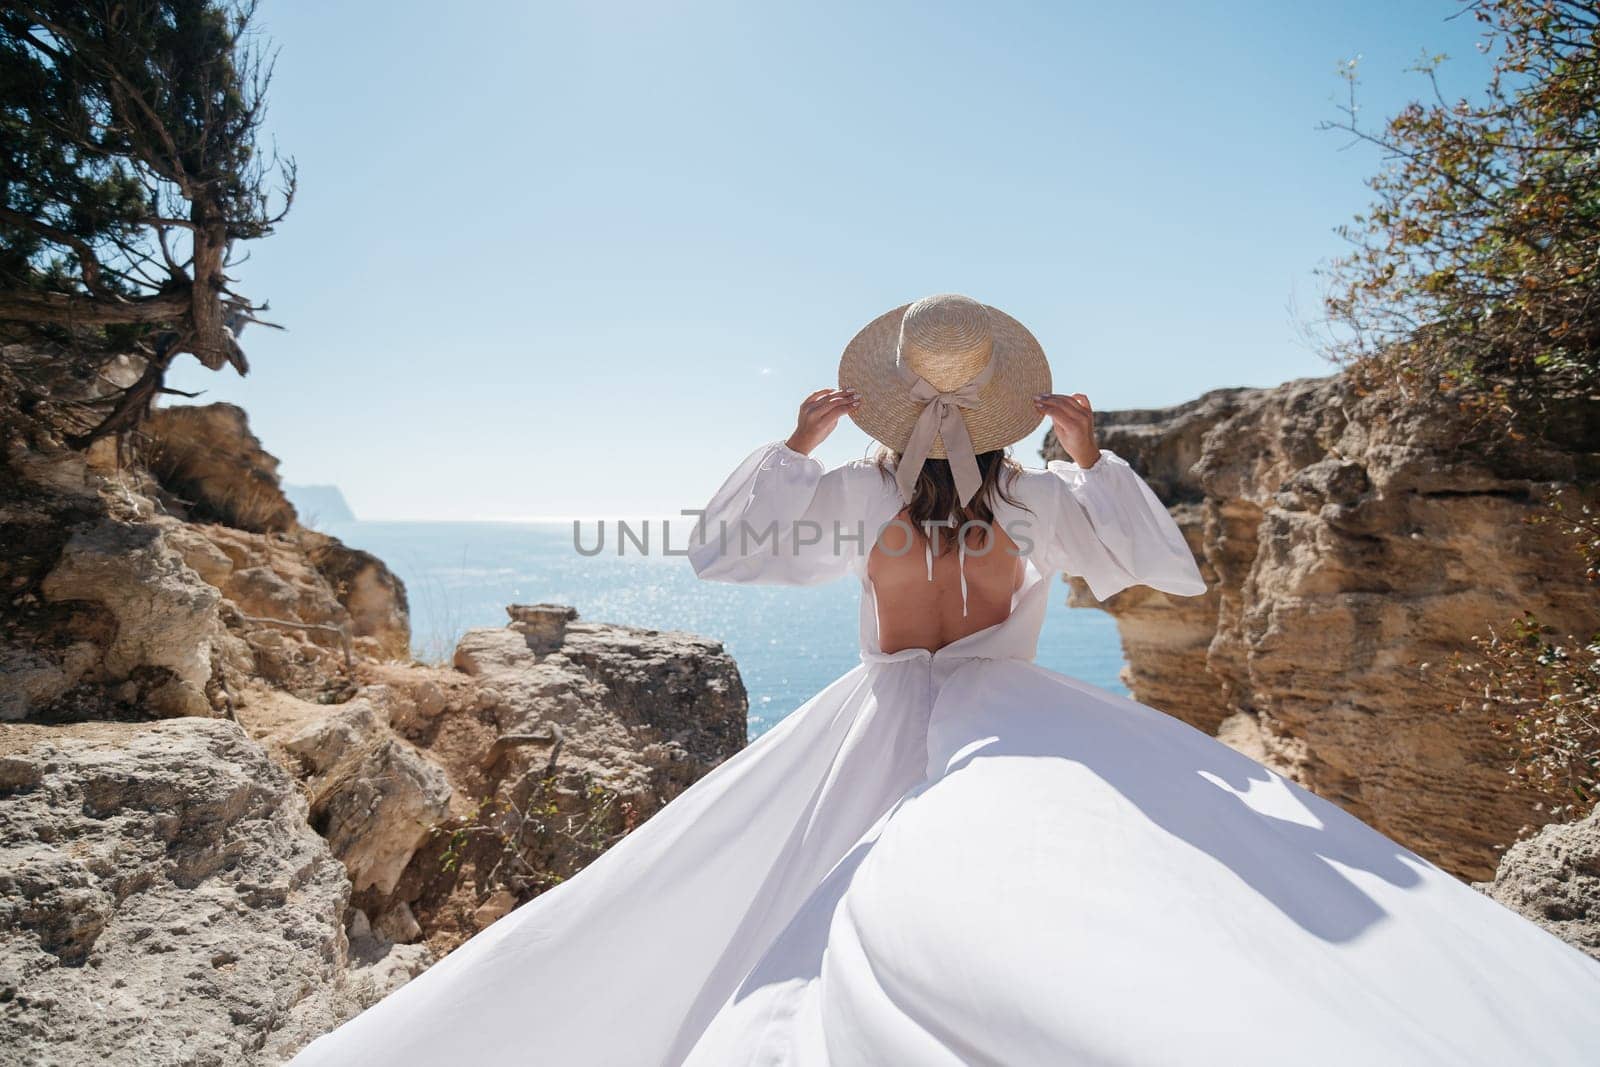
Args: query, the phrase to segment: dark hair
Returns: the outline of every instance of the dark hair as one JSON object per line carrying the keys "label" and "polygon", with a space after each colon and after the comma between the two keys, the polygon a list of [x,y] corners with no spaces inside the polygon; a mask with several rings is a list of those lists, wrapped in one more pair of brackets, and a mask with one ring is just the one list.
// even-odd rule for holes
{"label": "dark hair", "polygon": [[[976,521],[983,524],[968,532],[977,536],[978,544],[970,547],[979,550],[986,548],[990,528],[994,522],[994,502],[1000,500],[1017,507],[1026,507],[1011,494],[1011,482],[1022,469],[1021,465],[1007,455],[1005,449],[995,449],[976,456],[982,480],[980,488],[964,508],[959,505],[954,478],[947,459],[930,458],[925,461],[908,510],[911,524],[920,533],[926,531],[925,523],[954,522],[950,537],[938,537],[936,541],[941,555],[956,548],[955,532],[967,522]],[[883,447],[876,456],[879,468],[890,478],[901,459],[901,453]]]}

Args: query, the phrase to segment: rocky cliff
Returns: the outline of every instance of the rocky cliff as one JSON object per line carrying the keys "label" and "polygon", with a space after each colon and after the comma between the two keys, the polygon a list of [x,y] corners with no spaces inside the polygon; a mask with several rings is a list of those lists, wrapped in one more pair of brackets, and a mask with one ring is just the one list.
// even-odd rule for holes
{"label": "rocky cliff", "polygon": [[514,606],[510,626],[467,632],[450,667],[412,662],[404,586],[378,559],[303,527],[277,485],[276,461],[259,446],[239,409],[225,405],[158,410],[130,451],[107,443],[81,455],[61,447],[59,382],[42,389],[28,374],[52,369],[6,352],[0,363],[0,544],[0,933],[0,1063],[273,1063],[406,980],[473,933],[582,866],[745,742],[746,697],[735,666],[718,644],[687,635],[579,622],[571,607]]}
{"label": "rocky cliff", "polygon": [[[1452,652],[1527,609],[1567,633],[1589,633],[1600,627],[1600,605],[1558,528],[1526,523],[1552,489],[1566,485],[1592,497],[1600,456],[1580,448],[1538,448],[1486,435],[1439,401],[1399,403],[1360,393],[1339,376],[1290,382],[1276,388],[1219,390],[1172,409],[1099,413],[1102,443],[1130,460],[1172,508],[1211,584],[1208,595],[1190,600],[1134,588],[1101,605],[1118,619],[1129,664],[1127,681],[1137,697],[1218,736],[1314,790],[1459,876],[1491,878],[1502,850],[1541,818],[1532,798],[1509,788],[1505,745],[1490,730],[1493,710],[1468,701],[1444,667]],[[1085,589],[1074,588],[1074,603],[1096,605]],[[1047,458],[1061,455],[1049,440]]]}

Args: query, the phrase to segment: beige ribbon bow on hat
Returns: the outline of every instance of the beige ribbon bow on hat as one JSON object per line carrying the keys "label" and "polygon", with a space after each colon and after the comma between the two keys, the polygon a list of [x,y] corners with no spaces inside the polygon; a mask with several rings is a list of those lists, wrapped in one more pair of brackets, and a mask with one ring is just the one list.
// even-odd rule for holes
{"label": "beige ribbon bow on hat", "polygon": [[900,373],[910,386],[911,398],[925,404],[904,450],[895,475],[902,499],[909,505],[914,496],[917,483],[936,436],[942,439],[955,483],[960,506],[965,507],[981,487],[982,479],[970,433],[960,409],[977,406],[980,392],[992,376],[995,362],[992,358],[977,375],[958,389],[943,393],[901,363]]}

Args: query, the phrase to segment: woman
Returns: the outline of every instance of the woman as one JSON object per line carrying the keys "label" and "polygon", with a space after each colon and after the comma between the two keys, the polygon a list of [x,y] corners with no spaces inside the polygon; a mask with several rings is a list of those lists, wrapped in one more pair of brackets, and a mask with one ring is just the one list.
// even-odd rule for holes
{"label": "woman", "polygon": [[[1055,575],[1080,575],[1099,599],[1138,583],[1187,597],[1206,587],[1168,512],[1123,460],[1096,444],[1088,399],[1054,394],[1042,348],[1015,319],[962,296],[940,295],[888,312],[862,330],[843,353],[839,388],[810,396],[789,439],[761,447],[740,465],[704,510],[689,556],[701,577],[738,582],[818,583],[852,573],[861,580],[861,664],[691,788],[580,874],[505,917],[388,999],[306,1050],[297,1064],[589,1064],[1008,1065],[1221,1063],[1550,1064],[1600,1063],[1600,966],[1324,801],[1175,719],[1031,663]],[[891,452],[825,472],[809,455],[846,413]],[[1047,416],[1074,462],[1025,471],[1004,457]]]}

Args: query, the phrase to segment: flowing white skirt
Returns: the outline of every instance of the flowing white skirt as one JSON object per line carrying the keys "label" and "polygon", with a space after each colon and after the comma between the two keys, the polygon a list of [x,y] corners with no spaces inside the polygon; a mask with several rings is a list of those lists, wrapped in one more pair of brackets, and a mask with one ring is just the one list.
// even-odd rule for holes
{"label": "flowing white skirt", "polygon": [[927,657],[883,657],[852,671],[689,790],[573,879],[514,911],[398,992],[302,1052],[296,1065],[809,1065],[1322,1064],[1600,1064],[1600,965],[1344,813],[1205,735],[1152,709],[1020,660]]}

